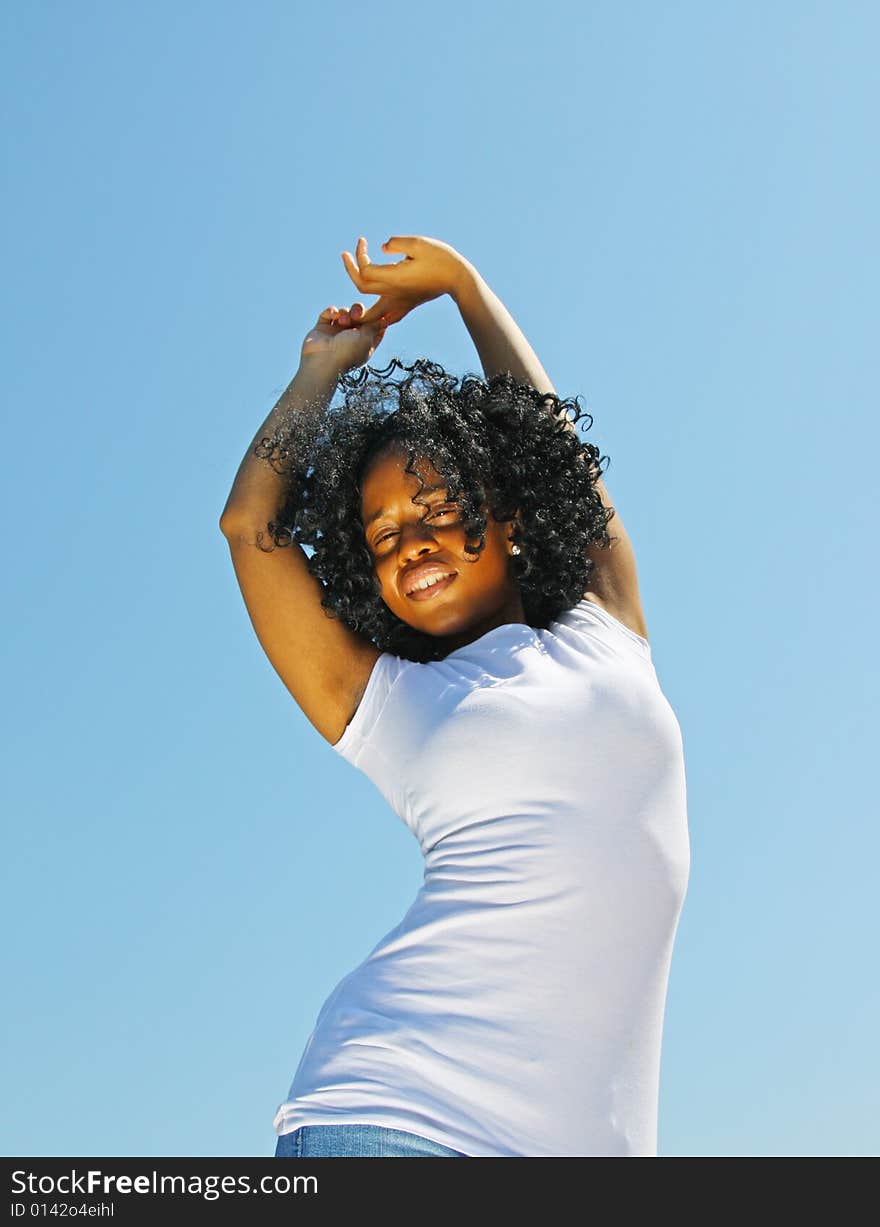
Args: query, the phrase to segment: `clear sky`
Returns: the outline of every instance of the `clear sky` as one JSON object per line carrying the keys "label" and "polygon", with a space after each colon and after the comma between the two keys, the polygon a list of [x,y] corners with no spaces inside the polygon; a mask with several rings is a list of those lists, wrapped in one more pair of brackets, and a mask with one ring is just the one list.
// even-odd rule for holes
{"label": "clear sky", "polygon": [[[519,322],[561,395],[579,395],[595,421],[586,436],[612,458],[604,477],[634,545],[657,676],[683,728],[693,866],[671,970],[663,1043],[660,1155],[864,1155],[880,1153],[880,986],[878,982],[877,627],[878,282],[877,5],[852,2],[491,3],[459,5],[158,2],[10,3],[2,8],[4,519],[3,883],[4,963],[2,1153],[13,1156],[272,1156],[273,1124],[322,1001],[404,913],[423,880],[419,846],[369,781],[338,756],[306,720],[266,660],[247,619],[218,519],[244,448],[295,371],[302,339],[324,306],[357,298],[339,255],[364,234],[375,257],[390,234],[425,234],[446,240],[473,261]],[[449,298],[432,302],[389,331],[376,358],[431,356],[455,370],[480,369],[471,341]]]}

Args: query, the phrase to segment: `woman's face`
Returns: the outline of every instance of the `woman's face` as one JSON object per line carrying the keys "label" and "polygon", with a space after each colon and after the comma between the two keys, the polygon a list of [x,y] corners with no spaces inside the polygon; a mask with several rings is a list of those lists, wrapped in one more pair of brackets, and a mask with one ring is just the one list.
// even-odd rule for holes
{"label": "woman's face", "polygon": [[[448,500],[445,482],[428,458],[417,458],[413,465],[425,480],[418,504],[410,501],[421,490],[416,474],[405,472],[407,457],[397,449],[388,449],[372,460],[362,480],[361,519],[384,602],[395,615],[415,629],[443,639],[450,652],[502,624],[525,621],[520,592],[510,573],[510,536],[514,522],[497,522],[488,515],[485,547],[476,559],[465,552],[466,535],[462,527],[459,507]],[[432,576],[442,576],[441,581],[426,589],[413,587]]]}

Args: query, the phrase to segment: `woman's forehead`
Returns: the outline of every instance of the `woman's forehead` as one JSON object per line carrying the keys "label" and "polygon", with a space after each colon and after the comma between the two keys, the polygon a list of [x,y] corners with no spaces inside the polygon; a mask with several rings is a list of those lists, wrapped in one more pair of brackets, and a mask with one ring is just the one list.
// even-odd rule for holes
{"label": "woman's forehead", "polygon": [[408,453],[394,451],[384,453],[373,461],[365,474],[361,485],[363,501],[368,501],[392,490],[416,492],[424,486],[446,485],[446,480],[434,466],[431,460],[425,456],[417,456],[408,465]]}

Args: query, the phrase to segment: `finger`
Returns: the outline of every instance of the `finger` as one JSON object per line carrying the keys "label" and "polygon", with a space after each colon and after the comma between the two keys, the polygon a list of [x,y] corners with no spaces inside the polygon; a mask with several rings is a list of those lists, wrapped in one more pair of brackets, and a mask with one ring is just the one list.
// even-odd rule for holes
{"label": "finger", "polygon": [[393,236],[382,245],[382,250],[392,253],[405,255],[411,257],[415,255],[418,241],[418,236]]}
{"label": "finger", "polygon": [[353,282],[361,292],[378,293],[378,286],[388,283],[389,274],[393,277],[400,262],[391,264],[376,264],[369,257],[366,238],[360,237],[356,247],[356,260],[347,250],[341,253],[342,260]]}
{"label": "finger", "polygon": [[390,298],[386,295],[381,295],[377,302],[370,306],[360,318],[360,323],[365,324],[372,323],[381,318],[390,305]]}
{"label": "finger", "polygon": [[371,263],[368,253],[368,246],[365,237],[360,237],[356,246],[356,256],[359,269],[363,276],[370,267]]}
{"label": "finger", "polygon": [[363,282],[359,266],[350,252],[346,250],[341,253],[342,258],[345,268],[358,290],[362,292],[367,292]]}
{"label": "finger", "polygon": [[363,273],[349,252],[342,252],[342,259],[348,273],[356,288],[362,293],[380,293],[380,286],[384,284],[386,271],[394,269],[395,265],[377,265],[371,262],[366,265]]}
{"label": "finger", "polygon": [[357,243],[354,257],[346,250],[341,253],[345,267],[357,287],[363,290],[365,280],[369,277],[373,267],[368,254],[367,243],[365,237],[360,237]]}

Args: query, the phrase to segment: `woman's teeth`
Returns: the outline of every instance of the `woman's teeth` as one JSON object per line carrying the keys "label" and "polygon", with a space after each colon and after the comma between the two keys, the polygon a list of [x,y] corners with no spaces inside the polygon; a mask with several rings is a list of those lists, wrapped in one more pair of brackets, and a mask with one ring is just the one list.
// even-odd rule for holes
{"label": "woman's teeth", "polygon": [[421,591],[433,586],[437,583],[451,577],[449,573],[444,575],[433,575],[414,585],[409,592],[417,591]]}

